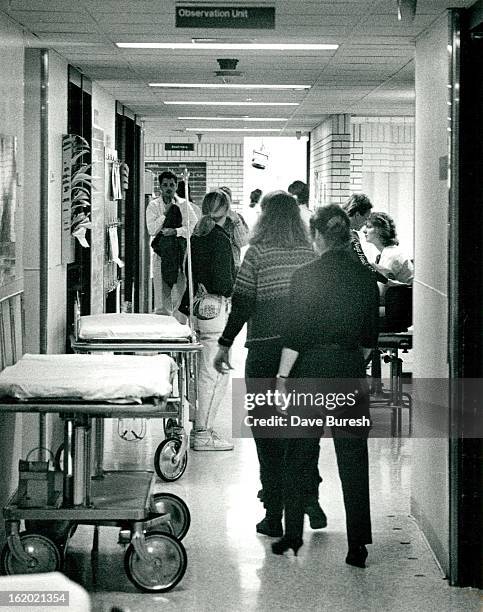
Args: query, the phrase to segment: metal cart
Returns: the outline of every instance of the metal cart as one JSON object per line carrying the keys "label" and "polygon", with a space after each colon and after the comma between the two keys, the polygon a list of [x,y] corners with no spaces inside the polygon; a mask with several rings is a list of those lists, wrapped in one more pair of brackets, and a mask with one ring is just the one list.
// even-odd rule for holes
{"label": "metal cart", "polygon": [[[0,402],[0,413],[13,412],[58,413],[64,424],[64,442],[62,487],[53,503],[39,507],[21,507],[18,490],[3,511],[6,525],[7,541],[0,556],[0,569],[5,574],[25,574],[61,570],[68,541],[78,524],[95,525],[94,547],[98,544],[97,532],[98,526],[116,526],[120,528],[119,542],[128,544],[124,560],[126,574],[136,587],[146,592],[162,592],[172,589],[182,578],[186,570],[187,556],[181,540],[190,528],[190,513],[184,501],[173,494],[153,492],[154,472],[105,472],[103,480],[95,481],[90,477],[91,433],[92,420],[128,416],[171,418],[173,411],[171,398],[146,402],[139,405],[64,400],[20,401],[2,398]],[[25,531],[20,532],[20,521],[25,521]]]}
{"label": "metal cart", "polygon": [[[186,469],[188,458],[188,438],[183,426],[186,407],[188,406],[190,412],[196,410],[197,394],[197,372],[198,354],[202,348],[194,331],[188,337],[176,339],[156,339],[108,338],[82,339],[79,334],[80,320],[80,312],[76,307],[75,332],[71,337],[71,347],[75,353],[90,353],[109,352],[123,354],[169,354],[177,364],[177,382],[178,396],[169,399],[174,411],[164,421],[164,431],[166,438],[157,447],[154,458],[154,467],[159,478],[165,481],[174,481],[180,478]],[[95,471],[97,477],[101,477],[103,472],[103,422],[96,422]],[[130,319],[138,315],[122,314],[128,328]],[[111,315],[99,315],[104,318]]]}

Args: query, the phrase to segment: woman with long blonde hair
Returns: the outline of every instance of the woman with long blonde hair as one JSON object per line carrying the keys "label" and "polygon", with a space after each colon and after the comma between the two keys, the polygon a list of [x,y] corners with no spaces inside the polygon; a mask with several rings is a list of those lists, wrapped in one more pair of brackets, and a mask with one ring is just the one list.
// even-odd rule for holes
{"label": "woman with long blonde hair", "polygon": [[[214,317],[207,320],[195,317],[195,324],[199,339],[203,346],[199,363],[198,394],[198,405],[195,416],[192,440],[192,447],[198,451],[210,451],[233,450],[233,444],[219,436],[214,429],[214,422],[221,404],[227,392],[228,378],[217,372],[212,363],[218,348],[217,340],[226,323],[229,309],[229,302],[235,279],[235,269],[230,238],[223,228],[229,211],[230,202],[227,194],[220,190],[214,190],[205,195],[202,205],[203,215],[195,228],[191,242],[193,289],[195,294],[203,287],[207,293],[219,297],[219,311]],[[184,314],[189,303],[187,291],[183,300]]]}

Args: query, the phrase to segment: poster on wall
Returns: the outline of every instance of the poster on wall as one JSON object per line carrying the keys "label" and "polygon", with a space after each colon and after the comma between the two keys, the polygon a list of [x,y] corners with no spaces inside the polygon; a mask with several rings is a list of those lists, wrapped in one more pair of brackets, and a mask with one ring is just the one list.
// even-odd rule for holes
{"label": "poster on wall", "polygon": [[0,287],[3,287],[16,280],[16,237],[15,228],[17,185],[16,148],[16,138],[12,136],[0,135]]}

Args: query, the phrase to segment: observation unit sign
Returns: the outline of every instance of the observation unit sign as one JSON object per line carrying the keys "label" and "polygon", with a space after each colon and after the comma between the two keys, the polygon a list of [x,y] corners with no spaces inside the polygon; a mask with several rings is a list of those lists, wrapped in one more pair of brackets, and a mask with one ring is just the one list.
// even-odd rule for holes
{"label": "observation unit sign", "polygon": [[181,5],[176,7],[176,27],[183,28],[217,28],[240,29],[275,29],[275,7],[237,6],[205,6]]}

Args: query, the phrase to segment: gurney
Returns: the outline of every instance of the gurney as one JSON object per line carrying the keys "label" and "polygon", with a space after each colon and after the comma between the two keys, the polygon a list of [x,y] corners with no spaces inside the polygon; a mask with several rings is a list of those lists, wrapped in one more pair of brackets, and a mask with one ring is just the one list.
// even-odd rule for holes
{"label": "gurney", "polygon": [[[191,413],[195,413],[197,397],[197,355],[203,346],[198,342],[196,335],[189,326],[180,324],[174,317],[152,314],[124,313],[81,316],[78,305],[76,305],[74,333],[71,337],[71,347],[75,353],[95,353],[99,352],[155,354],[161,353],[168,354],[174,359],[177,365],[177,399],[172,398],[172,406],[177,410],[164,421],[165,440],[157,447],[154,459],[155,470],[161,479],[171,481],[178,479],[186,469],[188,444],[183,425],[186,405]],[[99,477],[102,473],[103,431],[100,427],[96,437],[96,473]]]}
{"label": "gurney", "polygon": [[[162,592],[173,588],[182,578],[186,570],[187,556],[181,541],[189,528],[190,516],[186,504],[176,495],[153,492],[155,477],[153,472],[105,472],[102,480],[91,479],[91,440],[92,420],[117,417],[169,418],[176,410],[177,400],[171,396],[176,363],[167,355],[142,356],[130,355],[25,355],[13,366],[7,367],[0,374],[0,414],[11,412],[58,413],[64,424],[64,446],[62,471],[49,469],[40,462],[21,461],[20,485],[3,511],[6,525],[7,541],[0,558],[0,568],[4,574],[25,574],[61,570],[68,540],[78,524],[95,525],[94,546],[98,527],[104,525],[120,527],[120,542],[129,544],[125,554],[125,570],[131,581],[140,589],[151,592]],[[25,531],[20,532],[20,521],[25,521]]]}

